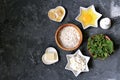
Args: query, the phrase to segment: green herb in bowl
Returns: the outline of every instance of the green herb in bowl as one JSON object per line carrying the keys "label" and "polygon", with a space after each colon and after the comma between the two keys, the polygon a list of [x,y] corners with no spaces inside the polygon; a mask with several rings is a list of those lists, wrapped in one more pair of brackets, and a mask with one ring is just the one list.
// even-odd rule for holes
{"label": "green herb in bowl", "polygon": [[96,35],[95,35],[89,38],[88,41],[87,48],[89,52],[93,57],[93,58],[97,59],[96,58],[104,59],[111,55],[112,54],[114,50],[113,43],[108,36],[102,34],[98,34]]}

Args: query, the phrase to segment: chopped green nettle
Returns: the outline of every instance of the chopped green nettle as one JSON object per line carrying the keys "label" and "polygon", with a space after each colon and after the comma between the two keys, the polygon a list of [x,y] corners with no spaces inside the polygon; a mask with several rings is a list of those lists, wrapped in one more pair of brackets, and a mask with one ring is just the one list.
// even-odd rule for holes
{"label": "chopped green nettle", "polygon": [[95,35],[89,38],[88,41],[87,47],[89,51],[89,52],[93,57],[94,58],[96,59],[97,58],[105,59],[106,58],[112,54],[114,50],[113,43],[110,39],[106,38],[106,36],[102,34],[99,34]]}

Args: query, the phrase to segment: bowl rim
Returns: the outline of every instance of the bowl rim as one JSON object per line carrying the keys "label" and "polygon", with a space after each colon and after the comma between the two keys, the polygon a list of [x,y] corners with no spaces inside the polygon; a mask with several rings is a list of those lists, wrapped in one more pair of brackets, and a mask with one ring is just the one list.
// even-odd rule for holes
{"label": "bowl rim", "polygon": [[[65,23],[67,24],[64,24],[58,27],[58,29],[56,31],[55,36],[55,40],[58,46],[59,47],[63,50],[68,51],[72,51],[78,48],[81,44],[83,40],[83,36],[82,32],[80,28],[74,24],[70,23]],[[68,27],[66,26],[71,26],[75,28],[78,32],[80,36],[80,40],[78,44],[76,44],[78,45],[72,48],[66,48],[62,46],[59,39],[58,40],[59,36],[59,32],[65,27]]]}

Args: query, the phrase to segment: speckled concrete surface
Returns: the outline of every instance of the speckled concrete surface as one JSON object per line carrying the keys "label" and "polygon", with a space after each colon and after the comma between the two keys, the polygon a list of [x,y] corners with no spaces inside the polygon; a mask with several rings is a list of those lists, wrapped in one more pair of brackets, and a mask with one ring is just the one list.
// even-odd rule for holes
{"label": "speckled concrete surface", "polygon": [[[111,14],[110,16],[111,10],[111,0],[7,0],[0,0],[0,80],[120,80],[120,17],[112,18],[111,18],[112,22],[112,27],[108,30],[103,30],[99,27],[100,28],[89,28],[85,30],[83,30],[81,25],[79,22],[75,21],[75,17],[78,15],[80,6],[87,7],[93,4],[95,5],[97,11],[103,14],[103,17],[111,17]],[[72,72],[69,71],[64,69],[67,62],[66,58],[66,54],[71,54],[75,52],[76,51],[68,52],[62,50],[56,45],[54,37],[56,29],[61,25],[65,23],[73,23],[79,26],[83,33],[84,39],[82,44],[80,47],[81,51],[85,54],[84,55],[90,56],[86,48],[87,42],[88,37],[94,34],[103,33],[103,34],[107,34],[114,42],[115,46],[115,50],[114,54],[110,56],[110,57],[103,61],[101,60],[95,60],[91,59],[90,63],[89,61],[90,72],[81,74],[77,77],[74,76]],[[47,66],[42,63],[41,58],[44,53],[45,49],[50,46],[54,47],[58,50],[59,54],[60,60],[58,63],[51,65]],[[63,21],[64,22],[59,23],[49,20],[47,13],[49,9],[54,8],[59,5],[60,5],[64,6],[67,12],[67,13]],[[120,6],[120,0],[112,0],[116,3],[114,4]]]}

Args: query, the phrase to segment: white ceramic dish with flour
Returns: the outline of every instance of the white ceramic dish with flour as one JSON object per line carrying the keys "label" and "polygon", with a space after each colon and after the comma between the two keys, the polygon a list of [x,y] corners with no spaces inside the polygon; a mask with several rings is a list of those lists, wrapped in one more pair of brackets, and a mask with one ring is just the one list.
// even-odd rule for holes
{"label": "white ceramic dish with flour", "polygon": [[67,64],[65,68],[66,69],[72,71],[76,77],[82,72],[89,72],[88,63],[90,59],[90,57],[86,56],[84,56],[80,50],[78,50],[74,53],[76,54],[70,54],[66,55],[68,63]]}

